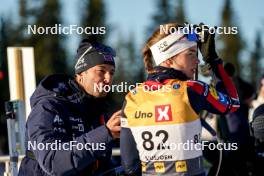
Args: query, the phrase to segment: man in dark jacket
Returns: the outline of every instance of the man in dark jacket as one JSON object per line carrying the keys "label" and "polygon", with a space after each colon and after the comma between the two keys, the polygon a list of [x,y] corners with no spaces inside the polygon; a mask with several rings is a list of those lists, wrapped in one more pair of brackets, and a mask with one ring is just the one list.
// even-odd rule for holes
{"label": "man in dark jacket", "polygon": [[104,112],[105,106],[103,97],[107,95],[103,88],[112,84],[112,80],[115,69],[115,61],[114,63],[115,52],[109,47],[99,43],[89,40],[83,40],[80,45],[77,51],[77,61],[75,67],[75,78],[61,74],[51,75],[43,79],[31,97],[31,106],[32,110],[28,118],[26,125],[26,155],[20,166],[19,175],[33,176],[60,175],[99,175],[109,169],[110,158],[112,149],[111,144],[114,139],[119,137],[120,127],[120,111],[114,113],[110,119],[105,123],[105,117]]}

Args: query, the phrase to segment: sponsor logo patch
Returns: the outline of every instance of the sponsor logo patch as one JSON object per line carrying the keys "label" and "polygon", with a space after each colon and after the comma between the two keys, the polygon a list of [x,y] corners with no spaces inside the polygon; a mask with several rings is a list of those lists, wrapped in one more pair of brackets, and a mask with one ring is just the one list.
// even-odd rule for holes
{"label": "sponsor logo patch", "polygon": [[155,172],[158,173],[164,173],[165,171],[165,166],[163,162],[155,162],[154,164]]}
{"label": "sponsor logo patch", "polygon": [[157,122],[161,122],[172,121],[172,116],[171,105],[169,104],[167,105],[159,105],[155,106],[155,121]]}
{"label": "sponsor logo patch", "polygon": [[176,171],[177,172],[186,172],[187,170],[187,166],[186,161],[178,161],[175,163]]}
{"label": "sponsor logo patch", "polygon": [[210,93],[214,98],[218,100],[219,99],[216,89],[212,87],[211,86],[209,90],[210,92]]}
{"label": "sponsor logo patch", "polygon": [[173,87],[173,89],[179,89],[180,88],[180,84],[174,84]]}

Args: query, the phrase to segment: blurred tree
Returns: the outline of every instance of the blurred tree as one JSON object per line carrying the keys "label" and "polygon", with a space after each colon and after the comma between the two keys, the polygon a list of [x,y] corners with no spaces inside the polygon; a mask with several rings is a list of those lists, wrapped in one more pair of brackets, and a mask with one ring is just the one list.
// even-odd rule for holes
{"label": "blurred tree", "polygon": [[[144,81],[145,80],[144,67],[143,61],[139,55],[137,53],[138,50],[136,46],[134,38],[135,38],[133,33],[130,33],[129,37],[125,40],[120,34],[116,47],[117,56],[116,63],[117,65],[116,72],[114,80],[115,84],[120,85],[122,82],[127,84],[127,86],[132,85],[136,85],[136,83],[140,83]],[[117,106],[121,107],[122,104],[125,96],[128,92],[122,92],[124,93],[117,92],[113,94],[113,98]]]}
{"label": "blurred tree", "polygon": [[182,23],[186,22],[186,17],[184,7],[184,2],[183,0],[175,1],[174,4],[169,3],[172,1],[164,0],[159,0],[157,1],[156,2],[156,10],[153,15],[151,24],[147,31],[150,35],[157,27],[158,29],[159,25],[174,22],[184,24]]}
{"label": "blurred tree", "polygon": [[15,37],[13,37],[14,43],[17,46],[23,46],[28,45],[28,41],[27,38],[30,37],[26,35],[25,30],[28,23],[28,18],[30,15],[29,9],[28,6],[28,0],[19,0],[19,22],[16,26],[15,33]]}
{"label": "blurred tree", "polygon": [[159,27],[159,25],[167,23],[174,21],[173,18],[171,11],[172,12],[171,6],[172,7],[170,3],[172,1],[166,0],[156,0],[155,2],[156,10],[153,15],[152,18],[151,24],[150,25],[147,29],[147,33],[148,33],[147,37],[148,39],[153,32],[153,31]]}
{"label": "blurred tree", "polygon": [[[236,18],[233,10],[232,5],[230,0],[225,0],[225,1],[222,12],[222,19],[221,26],[226,28],[237,27],[239,33],[235,34],[223,34],[219,37],[222,42],[222,47],[220,51],[220,57],[229,62],[233,64],[234,64],[235,68],[237,72],[237,75],[240,75],[240,64],[239,55],[240,51],[244,48],[244,43],[241,37],[241,31],[238,26],[235,22],[235,18]],[[225,29],[226,33],[231,31],[231,29]]]}
{"label": "blurred tree", "polygon": [[7,154],[8,152],[7,126],[6,123],[5,114],[4,103],[9,100],[10,96],[9,95],[9,84],[8,75],[7,52],[7,47],[10,46],[21,46],[24,44],[25,40],[23,32],[24,28],[26,24],[27,13],[26,6],[26,0],[19,0],[19,18],[20,16],[19,23],[14,24],[11,16],[10,16],[6,18],[1,18],[0,21],[0,52],[1,50],[0,57],[0,85],[1,89],[0,94],[0,128],[3,129],[0,136],[0,149],[2,153],[0,154]]}
{"label": "blurred tree", "polygon": [[[104,1],[102,0],[86,0],[84,6],[83,5],[84,9],[81,11],[83,12],[81,15],[81,25],[83,28],[88,27],[93,27],[93,29],[87,31],[89,32],[100,33],[100,27],[105,27],[106,32],[104,33],[106,34],[97,35],[97,37],[98,41],[102,42],[106,40],[108,33],[110,30],[105,21],[106,17],[106,13]],[[87,38],[88,36],[87,34],[83,34],[82,38]]]}
{"label": "blurred tree", "polygon": [[254,50],[251,54],[250,59],[250,80],[252,84],[256,87],[257,85],[257,80],[259,80],[261,76],[262,72],[263,74],[261,61],[262,55],[262,49],[261,35],[259,30],[256,34]]}
{"label": "blurred tree", "polygon": [[20,23],[25,24],[26,24],[28,14],[27,7],[27,0],[19,0],[19,11]]}
{"label": "blurred tree", "polygon": [[[64,43],[64,37],[60,34],[53,34],[52,35],[50,31],[48,34],[32,34],[27,38],[27,44],[34,47],[35,56],[36,76],[38,81],[48,74],[59,72],[61,73],[65,73],[68,71],[67,66],[67,62]],[[62,22],[61,17],[61,6],[59,0],[46,0],[38,6],[32,7],[36,9],[31,11],[30,17],[34,21],[31,23],[38,27],[54,27],[55,25],[59,26]]]}
{"label": "blurred tree", "polygon": [[167,23],[172,20],[170,4],[168,0],[158,0],[156,5],[158,6],[156,6],[157,8],[157,12],[155,13],[154,14],[152,18],[155,24],[160,24]]}
{"label": "blurred tree", "polygon": [[[8,37],[10,34],[12,25],[6,25],[6,20],[2,18],[0,18],[0,71],[2,75],[2,79],[0,79],[0,127],[2,129],[0,135],[0,153],[3,154],[7,154],[8,150],[7,141],[7,132],[5,115],[4,102],[9,100],[9,89],[8,78],[7,59],[7,52],[6,48],[11,43],[8,41]],[[8,24],[12,23],[8,20],[10,23]]]}
{"label": "blurred tree", "polygon": [[125,80],[129,80],[132,84],[135,84],[137,82],[143,82],[144,80],[144,66],[143,59],[136,53],[138,53],[136,47],[134,38],[135,38],[133,33],[130,33],[130,35],[124,46],[125,47],[127,51],[127,55],[125,60],[123,61],[127,61],[125,67],[125,68],[129,68],[127,71],[127,79]]}
{"label": "blurred tree", "polygon": [[[124,48],[125,42],[123,38],[120,34],[116,43],[115,49],[116,53],[117,56],[115,61],[116,65],[116,66],[113,83],[114,85],[118,85],[122,83],[122,82],[126,82],[127,75],[126,72],[128,68],[126,68],[125,63],[124,56],[126,53],[127,52],[125,46]],[[110,101],[112,101],[112,105],[113,104],[120,109],[122,106],[126,92],[118,92],[114,91],[110,96]]]}
{"label": "blurred tree", "polygon": [[186,18],[184,6],[184,1],[182,0],[178,0],[180,1],[176,1],[175,17],[176,24],[177,23],[178,23],[182,24],[187,21]]}
{"label": "blurred tree", "polygon": [[123,62],[124,58],[124,56],[125,52],[126,52],[124,47],[125,43],[124,39],[123,39],[122,35],[119,35],[119,37],[116,43],[115,50],[116,50],[116,54],[117,56],[115,62],[116,60],[116,71],[114,77],[114,82],[118,83],[119,82],[124,81],[126,80],[125,63]]}
{"label": "blurred tree", "polygon": [[18,15],[19,15],[18,23],[14,24],[11,18],[12,17],[10,17],[4,21],[8,21],[9,24],[7,28],[9,28],[8,31],[8,35],[7,39],[10,46],[22,46],[27,45],[25,37],[25,29],[27,22],[28,13],[27,6],[27,0],[19,0],[18,5],[19,3]]}

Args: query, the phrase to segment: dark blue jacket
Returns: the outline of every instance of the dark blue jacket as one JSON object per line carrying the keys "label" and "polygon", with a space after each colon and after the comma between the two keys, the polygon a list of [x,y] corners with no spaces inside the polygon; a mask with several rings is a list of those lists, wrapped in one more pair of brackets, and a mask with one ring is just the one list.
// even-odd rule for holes
{"label": "dark blue jacket", "polygon": [[[31,106],[32,110],[28,118],[26,125],[26,148],[28,151],[21,164],[19,175],[33,176],[38,175],[99,175],[108,169],[112,149],[111,144],[113,139],[109,131],[103,123],[104,117],[102,116],[104,107],[102,99],[96,99],[84,93],[72,77],[60,74],[56,74],[47,77],[43,79],[31,97]],[[43,150],[43,144],[48,148]],[[86,149],[78,150],[82,147],[86,147]],[[50,146],[46,144],[51,143]],[[62,147],[64,143],[64,149]]]}

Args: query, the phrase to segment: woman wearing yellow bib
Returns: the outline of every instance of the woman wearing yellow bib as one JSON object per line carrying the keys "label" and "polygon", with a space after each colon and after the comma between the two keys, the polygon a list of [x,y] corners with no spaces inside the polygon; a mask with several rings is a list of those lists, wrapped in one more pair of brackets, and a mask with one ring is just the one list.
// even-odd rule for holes
{"label": "woman wearing yellow bib", "polygon": [[[166,175],[170,176],[205,175],[203,165],[203,161],[200,136],[202,127],[200,119],[198,115],[201,110],[206,110],[213,113],[222,114],[235,111],[239,106],[239,102],[236,89],[233,83],[224,70],[222,64],[222,60],[216,55],[215,46],[214,35],[205,30],[202,43],[199,39],[199,35],[193,31],[186,32],[182,26],[173,23],[162,25],[153,33],[143,49],[144,62],[148,76],[147,81],[137,87],[127,94],[122,111],[120,144],[122,160],[122,164],[127,174],[134,175]],[[200,49],[202,55],[206,63],[210,64],[211,68],[219,79],[225,85],[225,90],[217,90],[204,82],[191,80],[199,63],[197,55],[197,49]]]}

